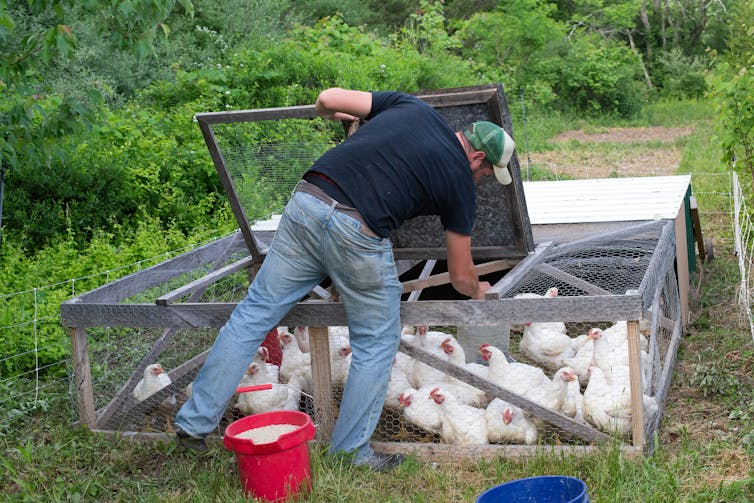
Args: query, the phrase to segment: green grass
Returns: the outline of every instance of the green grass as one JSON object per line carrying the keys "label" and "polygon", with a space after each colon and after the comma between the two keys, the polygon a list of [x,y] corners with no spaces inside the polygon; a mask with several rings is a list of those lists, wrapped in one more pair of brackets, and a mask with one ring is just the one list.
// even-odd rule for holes
{"label": "green grass", "polygon": [[[680,447],[671,451],[661,447],[651,456],[636,460],[625,458],[617,448],[609,446],[590,456],[540,456],[525,462],[500,460],[431,467],[412,458],[393,472],[377,474],[325,457],[317,447],[312,448],[311,460],[313,488],[308,498],[302,497],[298,501],[381,501],[407,502],[472,501],[485,489],[509,480],[545,474],[559,474],[577,477],[585,481],[592,502],[632,501],[669,502],[752,501],[752,479],[713,485],[703,485],[699,481],[715,475],[716,460],[726,449],[725,443],[700,446],[695,442],[689,430],[679,433]],[[14,445],[7,444],[0,459],[4,472],[0,477],[3,501],[240,501],[242,493],[233,455],[215,443],[207,453],[199,454],[177,450],[173,444],[137,443],[123,439],[108,439],[83,430],[71,430],[58,420],[32,421],[27,434]]]}
{"label": "green grass", "polygon": [[574,125],[577,119],[562,113],[549,111],[545,112],[540,112],[536,110],[526,110],[526,120],[522,117],[520,108],[515,110],[511,110],[514,134],[516,139],[519,156],[524,152],[527,143],[530,151],[538,151],[548,149],[548,140],[559,133],[579,127]]}
{"label": "green grass", "polygon": [[[588,456],[541,456],[525,461],[504,459],[433,466],[412,458],[392,473],[373,474],[324,456],[319,447],[312,448],[313,489],[310,495],[298,501],[327,502],[471,502],[487,488],[513,479],[548,474],[572,475],[586,481],[591,502],[691,502],[749,502],[754,500],[754,376],[754,349],[746,321],[735,305],[738,276],[736,256],[722,244],[714,261],[704,265],[701,293],[692,299],[692,322],[681,344],[657,448],[652,455],[629,460],[613,445]],[[45,390],[45,411],[13,421],[12,428],[0,432],[0,501],[152,501],[167,502],[204,501],[244,501],[233,455],[217,443],[203,455],[178,451],[173,443],[140,443],[122,439],[111,439],[69,426],[73,406],[65,381]],[[717,160],[719,153],[709,135],[697,132],[684,141],[682,172],[724,171]],[[685,113],[685,124],[708,117],[695,106],[657,105],[646,116],[667,125],[679,125],[672,120],[676,113]],[[569,129],[567,120],[561,117],[548,122],[537,117],[537,146],[542,149],[549,135]],[[701,180],[695,192],[724,190],[714,178]],[[705,209],[727,212],[728,208],[711,208],[717,199],[710,198]],[[727,240],[729,236],[709,235],[714,238]],[[582,123],[571,122],[571,127],[583,127]]]}
{"label": "green grass", "polygon": [[630,124],[635,126],[646,125],[650,125],[670,127],[684,127],[692,124],[703,123],[712,119],[713,113],[707,102],[695,100],[670,101],[664,100],[648,104],[642,111],[639,116],[639,122]]}
{"label": "green grass", "polygon": [[[535,107],[527,108],[525,121],[519,103],[509,103],[510,110],[519,153],[524,152],[524,142],[528,143],[529,151],[551,150],[557,148],[551,144],[550,139],[563,132],[575,129],[581,129],[592,134],[608,128],[625,127],[659,126],[666,127],[686,127],[691,124],[705,124],[712,119],[712,111],[706,103],[697,101],[659,101],[646,105],[639,115],[632,119],[617,119],[613,117],[600,117],[587,119],[567,113],[539,110]],[[700,136],[709,136],[710,127],[701,127]]]}

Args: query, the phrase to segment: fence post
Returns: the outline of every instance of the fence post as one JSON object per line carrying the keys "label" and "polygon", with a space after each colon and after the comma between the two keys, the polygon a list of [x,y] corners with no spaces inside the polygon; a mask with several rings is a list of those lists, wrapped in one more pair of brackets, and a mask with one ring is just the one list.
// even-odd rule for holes
{"label": "fence post", "polygon": [[629,362],[629,377],[631,389],[630,395],[631,401],[632,433],[633,445],[641,449],[645,448],[644,441],[643,392],[642,373],[642,365],[639,340],[639,322],[634,320],[627,321],[627,338]]}
{"label": "fence post", "polygon": [[91,372],[85,328],[73,327],[70,329],[72,348],[72,356],[74,367],[74,375],[75,387],[79,417],[79,422],[86,425],[91,429],[96,429],[96,413],[94,405]]}

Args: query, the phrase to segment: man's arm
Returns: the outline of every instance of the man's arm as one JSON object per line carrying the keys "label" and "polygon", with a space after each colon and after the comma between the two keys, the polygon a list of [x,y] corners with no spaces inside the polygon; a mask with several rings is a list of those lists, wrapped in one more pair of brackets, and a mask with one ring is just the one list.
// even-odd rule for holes
{"label": "man's arm", "polygon": [[480,282],[473,261],[471,254],[471,237],[448,230],[446,230],[446,239],[448,270],[451,282],[453,286],[457,291],[474,299],[484,299],[484,293],[492,286],[487,282]]}
{"label": "man's arm", "polygon": [[315,108],[318,114],[328,119],[339,120],[353,121],[366,118],[370,112],[372,107],[372,95],[370,92],[350,90],[338,88],[331,88],[325,90],[320,93],[315,103]]}

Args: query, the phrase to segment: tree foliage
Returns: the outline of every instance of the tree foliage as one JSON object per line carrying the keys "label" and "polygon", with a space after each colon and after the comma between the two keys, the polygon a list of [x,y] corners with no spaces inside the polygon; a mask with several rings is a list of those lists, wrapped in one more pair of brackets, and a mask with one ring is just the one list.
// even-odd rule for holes
{"label": "tree foliage", "polygon": [[[0,101],[0,145],[4,159],[13,167],[17,166],[19,157],[38,162],[53,154],[62,154],[60,149],[46,149],[49,140],[85,131],[96,121],[100,106],[104,100],[104,90],[95,83],[89,88],[85,98],[60,95],[43,82],[44,68],[56,59],[72,58],[77,46],[77,39],[66,19],[72,9],[78,3],[68,0],[37,0],[26,3],[15,3],[9,8],[3,3],[0,14],[0,88],[3,92]],[[91,0],[80,4],[90,12],[100,34],[108,39],[115,48],[131,51],[142,57],[150,53],[155,36],[169,34],[165,20],[176,4],[176,0]],[[182,7],[190,13],[192,8],[191,0],[181,0]]]}
{"label": "tree foliage", "polygon": [[716,130],[722,146],[726,162],[741,163],[737,167],[751,175],[754,188],[754,47],[751,43],[754,32],[754,0],[743,0],[737,7],[734,18],[736,20],[731,29],[729,42],[730,50],[719,56],[719,61],[711,79],[713,88],[711,92],[712,100],[715,106],[717,125]]}
{"label": "tree foliage", "polygon": [[550,55],[554,46],[562,42],[565,36],[565,25],[552,18],[554,6],[543,0],[514,0],[503,5],[495,11],[477,13],[461,24],[456,34],[463,44],[462,54],[483,68],[492,69],[502,77],[510,89],[526,89],[529,95],[542,102],[552,102],[555,97],[552,90],[551,67],[552,60]]}
{"label": "tree foliage", "polygon": [[[463,43],[462,55],[475,60],[480,68],[498,70],[510,88],[524,90],[529,98],[562,109],[568,109],[587,114],[606,113],[628,116],[635,114],[644,102],[644,95],[640,87],[640,61],[629,48],[613,39],[586,29],[571,30],[568,36],[568,24],[554,19],[554,4],[541,0],[515,0],[502,4],[497,11],[475,14],[462,24],[456,35]],[[627,23],[627,1],[608,8],[597,9],[602,13],[599,22],[614,29]]]}

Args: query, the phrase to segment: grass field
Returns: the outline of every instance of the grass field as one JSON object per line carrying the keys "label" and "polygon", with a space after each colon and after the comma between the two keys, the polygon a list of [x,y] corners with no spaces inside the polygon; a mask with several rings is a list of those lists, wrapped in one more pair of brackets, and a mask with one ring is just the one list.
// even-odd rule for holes
{"label": "grass field", "polygon": [[[608,446],[590,456],[543,456],[524,461],[500,460],[448,465],[430,465],[411,459],[393,472],[376,474],[327,458],[316,445],[312,449],[313,489],[299,501],[326,502],[449,502],[472,501],[487,488],[517,478],[549,474],[571,475],[586,481],[591,502],[754,502],[754,349],[748,323],[736,307],[738,268],[730,243],[729,228],[724,221],[705,229],[708,238],[716,240],[715,259],[703,265],[693,279],[691,306],[693,320],[681,345],[656,451],[650,456],[627,460],[615,446]],[[112,439],[70,427],[70,399],[66,386],[50,391],[46,410],[19,423],[0,438],[0,499],[6,501],[243,501],[234,456],[218,444],[202,455],[178,450],[174,443],[140,443],[122,439]],[[707,116],[703,107],[678,104],[649,107],[642,120],[631,123],[575,123],[564,118],[529,120],[531,155],[559,152],[564,156],[580,155],[592,163],[599,163],[600,155],[617,150],[629,155],[624,146],[575,141],[559,142],[552,139],[570,129],[592,133],[615,127],[694,127],[692,134],[671,142],[642,143],[641,151],[679,149],[679,172],[722,171],[713,138],[706,131]],[[694,187],[695,191],[704,192],[704,187]]]}

